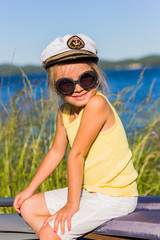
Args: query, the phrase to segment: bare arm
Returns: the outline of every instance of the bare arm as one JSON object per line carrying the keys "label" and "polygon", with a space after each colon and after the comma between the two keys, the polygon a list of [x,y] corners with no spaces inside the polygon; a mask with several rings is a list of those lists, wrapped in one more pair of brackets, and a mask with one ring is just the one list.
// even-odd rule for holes
{"label": "bare arm", "polygon": [[16,211],[20,212],[20,207],[23,202],[24,201],[28,198],[32,196],[41,183],[43,183],[46,178],[53,172],[63,158],[67,147],[68,143],[66,132],[62,122],[62,113],[60,109],[57,116],[57,125],[55,137],[53,144],[51,148],[45,157],[37,172],[29,185],[24,191],[20,193],[15,197],[14,206],[16,210]]}
{"label": "bare arm", "polygon": [[62,122],[62,113],[60,109],[57,116],[57,127],[55,137],[53,144],[51,148],[45,157],[42,163],[33,179],[30,184],[29,187],[35,191],[38,187],[56,168],[62,159],[63,159],[68,143],[66,132]]}

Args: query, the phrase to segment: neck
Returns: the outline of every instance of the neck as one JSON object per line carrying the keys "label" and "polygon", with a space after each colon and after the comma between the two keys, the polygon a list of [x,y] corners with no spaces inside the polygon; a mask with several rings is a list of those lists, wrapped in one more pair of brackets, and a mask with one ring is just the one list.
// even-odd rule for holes
{"label": "neck", "polygon": [[81,107],[77,107],[72,105],[71,107],[72,111],[72,114],[79,115],[79,113],[81,109]]}

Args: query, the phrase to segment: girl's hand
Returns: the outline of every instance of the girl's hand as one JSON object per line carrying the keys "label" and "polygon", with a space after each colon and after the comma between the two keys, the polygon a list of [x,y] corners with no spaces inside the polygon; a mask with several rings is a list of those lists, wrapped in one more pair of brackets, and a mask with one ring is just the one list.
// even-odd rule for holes
{"label": "girl's hand", "polygon": [[71,229],[71,220],[72,216],[80,209],[78,207],[72,206],[67,203],[64,207],[51,216],[46,219],[43,225],[45,226],[51,221],[54,219],[55,219],[54,224],[54,229],[53,229],[57,234],[59,225],[60,223],[61,233],[64,234],[65,232],[65,222],[67,219],[67,227],[69,232]]}
{"label": "girl's hand", "polygon": [[29,198],[35,193],[33,192],[31,192],[29,188],[27,188],[21,192],[17,195],[16,196],[14,201],[13,206],[18,213],[22,212],[20,210],[20,208],[21,206],[24,201]]}

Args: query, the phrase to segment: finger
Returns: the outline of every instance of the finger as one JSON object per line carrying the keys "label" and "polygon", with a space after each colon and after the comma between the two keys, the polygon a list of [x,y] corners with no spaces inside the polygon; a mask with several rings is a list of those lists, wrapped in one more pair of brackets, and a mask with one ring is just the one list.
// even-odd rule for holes
{"label": "finger", "polygon": [[16,196],[13,203],[13,206],[16,205],[19,199],[20,198]]}
{"label": "finger", "polygon": [[19,196],[17,203],[18,201],[18,205],[21,206],[22,204],[25,200],[26,199],[24,199],[20,197]]}
{"label": "finger", "polygon": [[69,216],[67,219],[67,225],[68,231],[71,231],[71,218]]}
{"label": "finger", "polygon": [[51,221],[56,218],[56,215],[53,215],[49,217],[44,221],[43,226],[45,226]]}
{"label": "finger", "polygon": [[19,196],[15,197],[15,199],[13,205],[14,206],[20,208],[20,207],[22,204],[24,200],[20,198],[22,197]]}
{"label": "finger", "polygon": [[15,204],[14,206],[15,210],[19,213],[21,212],[20,209],[20,205],[19,204]]}
{"label": "finger", "polygon": [[16,198],[13,204],[13,208],[14,207],[16,211],[20,213],[20,205],[18,201],[19,201],[19,197],[17,200]]}
{"label": "finger", "polygon": [[65,221],[66,219],[65,218],[61,220],[60,225],[61,229],[61,233],[64,234],[65,232]]}
{"label": "finger", "polygon": [[21,213],[20,207],[18,207],[16,208],[14,209],[19,213]]}
{"label": "finger", "polygon": [[17,212],[20,213],[21,213],[20,208],[21,207],[16,206],[18,207],[14,207]]}
{"label": "finger", "polygon": [[57,234],[59,225],[59,220],[56,218],[54,222],[54,232],[56,232]]}

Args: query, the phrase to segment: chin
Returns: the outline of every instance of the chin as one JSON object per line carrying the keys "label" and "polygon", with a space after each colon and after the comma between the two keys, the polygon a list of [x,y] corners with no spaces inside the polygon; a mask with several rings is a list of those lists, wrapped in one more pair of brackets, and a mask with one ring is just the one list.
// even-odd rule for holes
{"label": "chin", "polygon": [[77,101],[73,102],[73,101],[69,103],[72,105],[76,107],[84,107],[87,103],[89,101],[82,100],[84,101]]}

